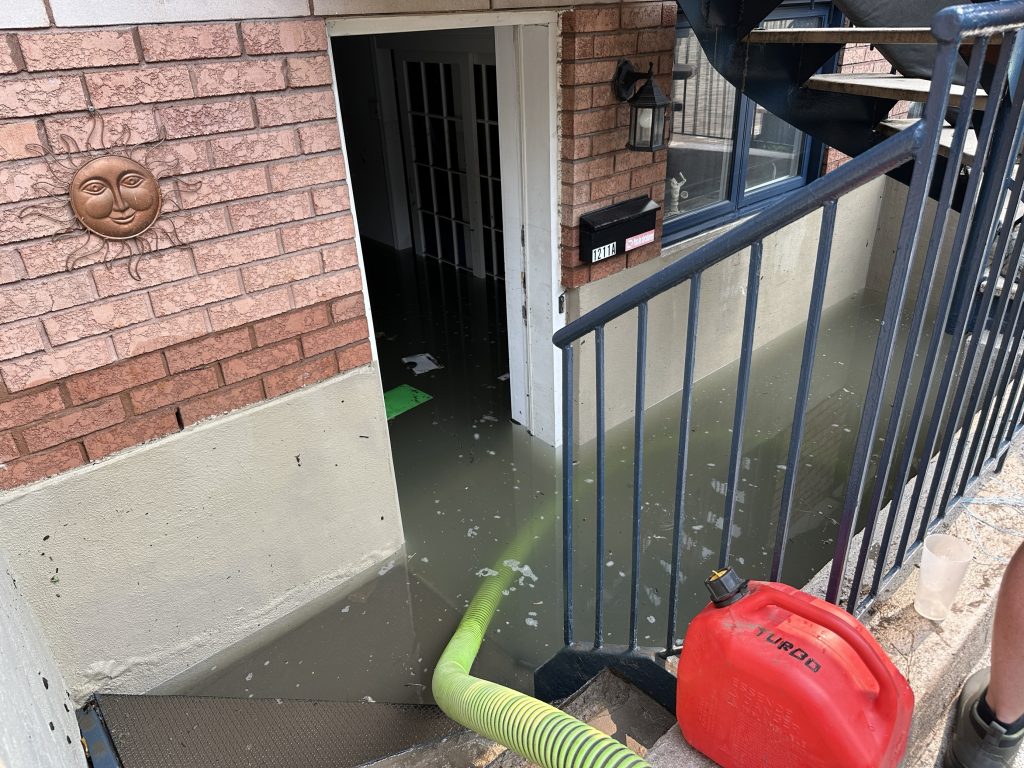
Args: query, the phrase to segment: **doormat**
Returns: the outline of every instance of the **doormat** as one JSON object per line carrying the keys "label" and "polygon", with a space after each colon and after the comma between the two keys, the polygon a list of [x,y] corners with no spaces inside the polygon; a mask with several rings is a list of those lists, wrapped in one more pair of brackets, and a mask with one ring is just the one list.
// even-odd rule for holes
{"label": "doormat", "polygon": [[384,393],[387,419],[391,420],[397,416],[408,411],[417,406],[431,400],[432,396],[407,384],[403,384]]}

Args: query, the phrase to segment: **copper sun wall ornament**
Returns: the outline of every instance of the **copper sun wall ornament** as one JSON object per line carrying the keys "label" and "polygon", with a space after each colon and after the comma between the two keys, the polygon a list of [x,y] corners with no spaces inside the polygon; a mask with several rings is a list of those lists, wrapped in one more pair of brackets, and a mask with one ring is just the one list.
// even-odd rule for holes
{"label": "copper sun wall ornament", "polygon": [[[162,137],[153,142],[131,144],[131,130],[126,128],[112,140],[108,140],[101,115],[94,113],[89,135],[84,148],[66,134],[59,137],[62,153],[37,144],[26,147],[46,160],[50,178],[34,184],[37,194],[50,197],[50,201],[28,207],[21,212],[22,217],[39,216],[63,225],[59,235],[67,237],[86,235],[80,244],[67,258],[67,269],[101,261],[107,264],[128,256],[128,273],[140,281],[139,262],[148,253],[181,244],[172,219],[160,217],[164,212],[181,210],[174,188],[161,189],[161,181],[177,171],[177,160],[163,157],[155,151],[163,142]],[[177,180],[178,191],[196,189],[198,185]]]}

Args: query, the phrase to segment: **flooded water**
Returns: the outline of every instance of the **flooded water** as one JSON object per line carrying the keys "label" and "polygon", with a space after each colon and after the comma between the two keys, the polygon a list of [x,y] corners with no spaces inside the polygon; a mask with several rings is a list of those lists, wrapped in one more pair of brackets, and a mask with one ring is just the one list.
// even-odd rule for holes
{"label": "flooded water", "polygon": [[[427,263],[396,274],[384,258],[376,264],[367,259],[384,390],[407,382],[434,398],[393,419],[390,426],[407,548],[367,583],[323,599],[313,612],[284,621],[160,689],[163,693],[428,703],[431,669],[476,588],[524,520],[540,516],[550,521],[550,535],[540,538],[500,608],[475,671],[481,675],[529,692],[533,671],[562,645],[560,453],[536,440],[509,419],[502,285],[446,273]],[[879,296],[860,293],[833,306],[824,313],[800,463],[784,580],[800,586],[830,558],[881,309]],[[732,563],[747,577],[764,578],[768,574],[785,469],[803,334],[798,326],[755,351],[732,549]],[[607,446],[607,547],[599,556],[594,550],[595,445],[582,446],[576,471],[576,618],[578,639],[592,639],[595,568],[605,570],[605,642],[625,643],[628,620],[634,424],[629,421],[609,431]],[[678,625],[682,627],[707,602],[702,582],[717,560],[725,498],[737,366],[734,362],[695,384]],[[665,644],[679,405],[678,396],[651,407],[646,415],[639,644]],[[444,367],[417,377],[400,363],[402,356],[430,352]]]}

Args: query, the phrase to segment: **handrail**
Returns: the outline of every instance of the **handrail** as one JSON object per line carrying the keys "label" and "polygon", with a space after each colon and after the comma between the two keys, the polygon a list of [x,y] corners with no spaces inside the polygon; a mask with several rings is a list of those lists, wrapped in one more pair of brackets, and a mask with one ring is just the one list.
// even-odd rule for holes
{"label": "handrail", "polygon": [[568,324],[554,334],[552,343],[562,349],[598,327],[632,310],[657,295],[684,282],[696,273],[701,272],[821,207],[852,187],[862,184],[912,159],[924,139],[923,120],[882,142],[858,157],[856,163],[848,163],[802,188],[790,193],[771,207],[742,222],[719,237],[629,288]]}

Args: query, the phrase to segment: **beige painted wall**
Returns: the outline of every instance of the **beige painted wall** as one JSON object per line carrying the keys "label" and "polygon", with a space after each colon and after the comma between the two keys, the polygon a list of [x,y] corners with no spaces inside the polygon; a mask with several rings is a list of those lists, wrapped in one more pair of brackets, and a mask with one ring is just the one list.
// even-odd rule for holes
{"label": "beige painted wall", "polygon": [[[815,212],[765,240],[764,245],[755,345],[760,346],[804,321],[809,303],[821,216]],[[707,271],[702,279],[696,378],[702,378],[739,357],[749,255],[745,253],[729,258]],[[876,228],[886,189],[886,180],[878,178],[840,199],[826,291],[826,307],[864,289],[876,241]],[[681,389],[689,293],[687,284],[650,301],[646,403],[653,405]],[[635,390],[636,312],[609,324],[606,330],[606,417],[609,428],[632,417]],[[695,250],[725,230],[721,228],[665,250],[660,257],[635,268],[586,285],[569,294],[569,319],[574,319],[642,279]],[[586,338],[577,357],[578,398],[576,420],[578,438],[583,443],[595,437],[595,385],[593,340]]]}
{"label": "beige painted wall", "polygon": [[97,463],[0,496],[0,549],[5,551],[22,594],[35,614],[77,703],[93,690],[143,692],[350,579],[401,547],[403,536],[378,372],[368,365],[354,372],[194,427]]}

